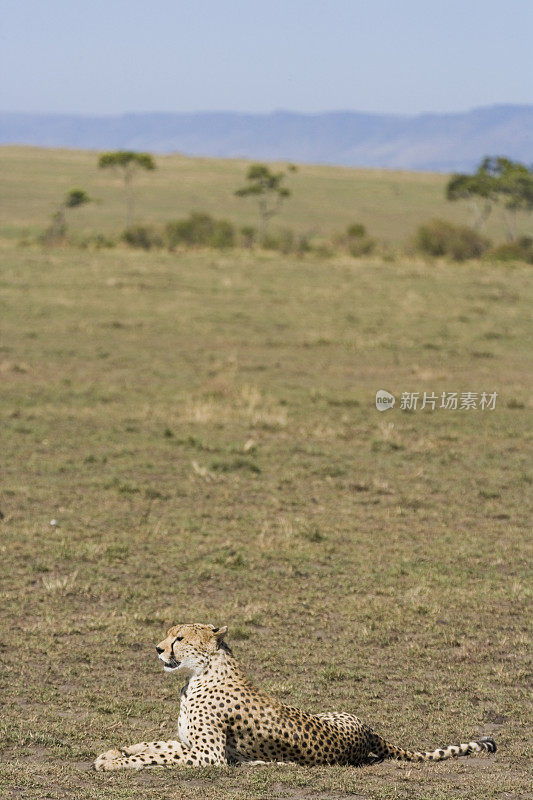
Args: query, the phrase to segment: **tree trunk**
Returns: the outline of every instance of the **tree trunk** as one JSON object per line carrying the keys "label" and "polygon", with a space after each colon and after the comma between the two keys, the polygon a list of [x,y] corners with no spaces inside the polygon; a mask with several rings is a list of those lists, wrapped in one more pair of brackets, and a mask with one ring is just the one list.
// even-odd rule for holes
{"label": "tree trunk", "polygon": [[470,205],[472,212],[472,225],[473,229],[477,231],[484,228],[484,222],[483,215],[476,201],[474,200],[470,200]]}
{"label": "tree trunk", "polygon": [[261,243],[265,236],[266,236],[268,223],[269,218],[265,199],[261,198],[259,201],[260,226],[260,237]]}
{"label": "tree trunk", "polygon": [[131,172],[127,169],[124,175],[126,199],[126,210],[125,223],[126,229],[129,229],[132,225],[134,213],[134,201],[131,184],[132,176]]}
{"label": "tree trunk", "polygon": [[511,243],[515,241],[516,235],[516,211],[513,209],[503,209],[503,213],[504,221],[506,229],[507,239]]}

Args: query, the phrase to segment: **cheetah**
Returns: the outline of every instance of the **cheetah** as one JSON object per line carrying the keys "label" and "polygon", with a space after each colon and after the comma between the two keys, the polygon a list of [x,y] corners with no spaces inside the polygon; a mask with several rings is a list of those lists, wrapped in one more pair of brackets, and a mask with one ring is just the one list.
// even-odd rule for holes
{"label": "cheetah", "polygon": [[347,713],[310,714],[282,703],[254,687],[245,676],[224,639],[228,628],[202,624],[185,624],[171,627],[166,638],[155,647],[166,672],[178,672],[188,679],[181,691],[177,740],[144,742],[102,753],[94,763],[94,769],[101,771],[175,765],[191,766],[278,762],[291,762],[303,765],[363,765],[391,758],[413,762],[435,761],[482,752],[495,752],[496,744],[491,737],[426,752],[406,750],[389,743],[354,715]]}

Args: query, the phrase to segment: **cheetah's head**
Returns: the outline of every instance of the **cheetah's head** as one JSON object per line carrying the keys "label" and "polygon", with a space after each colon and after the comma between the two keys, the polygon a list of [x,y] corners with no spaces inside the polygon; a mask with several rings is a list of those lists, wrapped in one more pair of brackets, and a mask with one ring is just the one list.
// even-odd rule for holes
{"label": "cheetah's head", "polygon": [[197,624],[184,624],[170,628],[165,639],[156,646],[158,656],[162,661],[166,672],[181,671],[194,675],[198,675],[205,669],[211,655],[220,648],[227,630],[226,626],[218,628],[211,625]]}

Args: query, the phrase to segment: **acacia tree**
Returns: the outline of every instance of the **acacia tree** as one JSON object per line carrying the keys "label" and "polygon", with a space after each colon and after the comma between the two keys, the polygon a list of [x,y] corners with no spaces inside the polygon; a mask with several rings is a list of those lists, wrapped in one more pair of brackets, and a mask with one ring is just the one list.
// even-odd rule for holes
{"label": "acacia tree", "polygon": [[[509,241],[514,241],[516,233],[516,212],[520,210],[533,211],[533,169],[519,162],[503,157],[485,157],[474,174],[453,174],[446,188],[447,199],[453,201],[461,199],[469,200],[476,215],[474,227],[483,227],[494,205],[499,203],[502,208]],[[482,200],[482,209],[476,204]]]}
{"label": "acacia tree", "polygon": [[65,235],[67,227],[66,222],[66,209],[75,208],[92,202],[92,200],[84,190],[78,189],[73,189],[69,191],[53,216],[51,224],[44,234],[43,238],[46,243],[51,244],[55,243],[63,239]]}
{"label": "acacia tree", "polygon": [[526,211],[533,211],[533,169],[519,162],[502,157],[485,158],[481,165],[487,173],[492,176],[496,184],[496,193],[502,204],[509,242],[516,239],[516,213],[521,210]]}
{"label": "acacia tree", "polygon": [[453,174],[446,188],[446,196],[449,201],[466,200],[469,204],[472,211],[474,230],[485,229],[487,220],[490,215],[495,196],[493,181],[489,176],[482,174],[478,171],[474,174]]}
{"label": "acacia tree", "polygon": [[[265,164],[254,164],[249,167],[246,177],[247,184],[234,192],[237,197],[251,197],[257,199],[259,212],[261,233],[265,233],[270,219],[279,212],[283,202],[291,195],[290,190],[282,185],[286,177],[286,172],[273,173]],[[297,167],[289,164],[288,171],[295,172]]]}
{"label": "acacia tree", "polygon": [[127,229],[131,226],[134,210],[134,200],[131,186],[134,175],[140,168],[149,171],[155,170],[156,166],[154,159],[149,153],[142,153],[131,151],[116,151],[112,152],[103,153],[99,158],[98,164],[99,168],[108,169],[110,168],[121,173],[124,183],[126,198],[126,205],[125,224]]}

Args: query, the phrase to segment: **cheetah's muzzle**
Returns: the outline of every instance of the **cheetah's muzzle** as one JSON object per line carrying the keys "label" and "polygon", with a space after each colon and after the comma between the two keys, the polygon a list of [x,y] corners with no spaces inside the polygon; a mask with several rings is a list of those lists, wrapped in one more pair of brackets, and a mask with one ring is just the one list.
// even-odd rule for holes
{"label": "cheetah's muzzle", "polygon": [[181,662],[179,663],[174,659],[172,659],[168,662],[163,661],[164,668],[167,670],[175,670],[179,668]]}

